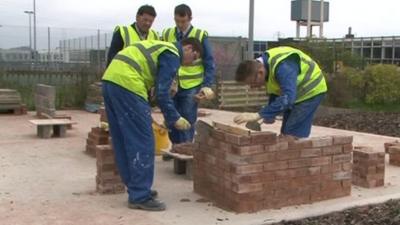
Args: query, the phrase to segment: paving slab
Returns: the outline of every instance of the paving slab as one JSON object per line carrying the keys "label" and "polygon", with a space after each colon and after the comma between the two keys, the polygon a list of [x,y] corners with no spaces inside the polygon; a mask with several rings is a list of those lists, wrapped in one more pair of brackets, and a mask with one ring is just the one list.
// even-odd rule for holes
{"label": "paving slab", "polygon": [[[149,212],[127,209],[127,194],[109,195],[98,195],[95,190],[96,161],[84,153],[87,135],[91,128],[99,124],[99,115],[80,111],[60,111],[71,116],[73,120],[79,122],[67,134],[68,139],[37,139],[34,125],[27,121],[33,119],[35,112],[30,112],[26,115],[17,117],[5,115],[0,116],[0,218],[1,224],[32,224],[36,225],[65,224],[77,225],[84,224],[131,224],[148,225],[168,224],[187,225],[208,224],[251,225],[266,224],[279,221],[323,214],[355,206],[382,202],[387,200],[400,198],[400,167],[389,166],[386,161],[386,180],[384,188],[368,189],[353,187],[351,196],[307,205],[288,207],[277,210],[266,210],[250,214],[237,214],[225,211],[217,208],[193,192],[193,186],[191,181],[173,173],[173,163],[163,161],[157,157],[154,187],[160,192],[160,197],[167,205],[167,212]],[[339,134],[354,135],[354,141],[356,145],[371,145],[378,151],[383,151],[383,143],[399,139],[397,138],[319,127],[313,127],[312,136],[317,136]],[[235,113],[215,110],[209,110],[211,115],[202,119],[230,124]],[[279,120],[275,125],[262,125],[262,129],[278,132],[280,125]],[[162,120],[161,116],[157,113],[156,120]]]}

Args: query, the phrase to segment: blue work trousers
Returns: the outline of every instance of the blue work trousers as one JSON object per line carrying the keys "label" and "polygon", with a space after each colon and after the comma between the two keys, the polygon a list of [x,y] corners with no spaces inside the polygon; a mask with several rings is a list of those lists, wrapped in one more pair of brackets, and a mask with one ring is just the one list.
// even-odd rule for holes
{"label": "blue work trousers", "polygon": [[304,138],[309,136],[311,131],[312,123],[314,115],[318,107],[326,94],[320,94],[316,96],[294,105],[294,107],[290,110],[285,111],[283,114],[283,118],[281,130],[282,134],[295,136],[300,138]]}
{"label": "blue work trousers", "polygon": [[151,107],[143,98],[115,84],[103,81],[103,96],[109,125],[109,129],[112,140],[117,166],[121,177],[128,190],[129,201],[133,203],[138,203],[146,201],[151,198],[151,188],[153,184],[154,172],[154,154],[155,148],[152,127]]}
{"label": "blue work trousers", "polygon": [[188,130],[178,130],[172,126],[170,129],[169,136],[172,143],[176,144],[188,142],[192,142],[194,137],[195,129],[195,125],[197,118],[198,104],[194,97],[200,90],[200,86],[189,89],[179,89],[173,99],[176,108],[180,115],[184,118],[191,124],[191,128]]}

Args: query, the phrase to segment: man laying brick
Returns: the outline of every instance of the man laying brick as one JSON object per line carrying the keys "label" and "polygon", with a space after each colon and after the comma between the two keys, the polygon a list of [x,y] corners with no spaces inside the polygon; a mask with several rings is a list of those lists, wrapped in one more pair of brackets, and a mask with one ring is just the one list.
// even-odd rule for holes
{"label": "man laying brick", "polygon": [[317,63],[302,51],[291,47],[278,47],[268,50],[258,58],[254,60],[246,60],[239,65],[236,72],[236,81],[248,84],[252,87],[259,87],[265,84],[269,98],[269,103],[257,113],[242,113],[234,118],[234,122],[238,124],[262,120],[268,124],[274,123],[275,117],[279,114],[283,114],[283,118],[281,130],[281,134],[294,136],[300,138],[308,137],[310,133],[314,114],[324,97],[327,90],[327,86],[321,70]]}
{"label": "man laying brick", "polygon": [[122,50],[115,56],[105,72],[103,79],[103,94],[106,112],[116,160],[119,172],[124,183],[128,189],[128,200],[130,208],[158,211],[165,210],[165,204],[155,199],[157,193],[151,190],[154,174],[154,154],[155,150],[152,126],[151,108],[148,101],[148,91],[155,86],[157,100],[166,121],[167,126],[182,130],[190,129],[191,124],[178,113],[169,94],[171,84],[180,65],[190,65],[202,55],[202,47],[199,41],[193,38],[188,38],[177,44],[150,40],[138,42]]}

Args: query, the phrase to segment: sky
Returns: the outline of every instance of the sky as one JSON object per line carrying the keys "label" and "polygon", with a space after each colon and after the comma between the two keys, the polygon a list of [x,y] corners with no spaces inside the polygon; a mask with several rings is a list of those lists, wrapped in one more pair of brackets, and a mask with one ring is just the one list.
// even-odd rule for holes
{"label": "sky", "polygon": [[[37,16],[37,22],[38,30],[44,39],[48,27],[54,30],[60,29],[60,36],[70,37],[74,34],[79,35],[85,31],[92,32],[96,29],[112,31],[116,24],[129,24],[134,22],[137,9],[144,4],[149,4],[155,7],[158,15],[152,27],[159,31],[166,27],[173,26],[173,11],[175,6],[182,3],[188,4],[192,8],[193,14],[193,25],[207,30],[211,36],[248,36],[248,26],[249,0],[183,0],[179,1],[171,0],[79,0],[36,0]],[[330,21],[324,24],[324,36],[330,38],[344,36],[349,26],[353,27],[353,33],[357,36],[385,36],[400,35],[400,30],[398,24],[400,17],[398,10],[400,6],[400,2],[396,0],[382,0],[378,1],[360,0],[327,0],[330,4]],[[294,37],[296,30],[295,22],[290,20],[290,0],[255,0],[255,26],[254,35],[256,40],[274,40],[278,37]],[[21,36],[28,31],[28,15],[22,12],[26,10],[32,10],[33,0],[0,0],[0,47],[5,45],[6,40],[11,42],[17,39],[9,33],[15,33]],[[300,34],[305,35],[305,26]],[[314,34],[318,34],[318,28],[314,29]],[[24,41],[28,38],[23,37]]]}

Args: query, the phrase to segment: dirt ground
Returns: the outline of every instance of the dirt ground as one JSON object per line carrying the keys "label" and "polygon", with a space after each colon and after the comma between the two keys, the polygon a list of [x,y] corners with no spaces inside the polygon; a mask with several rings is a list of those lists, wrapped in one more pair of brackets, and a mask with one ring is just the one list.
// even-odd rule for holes
{"label": "dirt ground", "polygon": [[348,130],[364,132],[376,134],[396,137],[400,137],[400,113],[373,112],[357,112],[359,113],[341,114],[318,118],[314,122],[315,125]]}
{"label": "dirt ground", "polygon": [[[288,220],[320,215],[356,206],[382,202],[392,199],[400,199],[400,168],[386,165],[386,178],[385,187],[370,190],[357,187],[352,187],[352,196],[306,205],[288,207],[278,210],[265,210],[251,214],[237,214],[225,211],[215,207],[209,202],[203,201],[201,197],[193,192],[192,182],[174,174],[171,162],[164,162],[158,158],[156,162],[155,182],[154,187],[160,192],[160,197],[167,205],[167,211],[154,213],[127,209],[127,194],[109,195],[99,195],[94,192],[95,186],[96,160],[84,153],[87,135],[91,128],[98,125],[99,115],[80,111],[63,111],[59,114],[69,114],[77,123],[72,130],[67,130],[67,138],[37,139],[36,134],[36,128],[27,121],[35,118],[32,112],[24,116],[0,115],[0,225],[88,225],[92,224],[107,225],[111,224],[122,225],[134,224],[139,225],[178,224],[176,225],[199,224],[259,225],[278,222],[284,219]],[[383,142],[395,140],[389,137],[353,132],[321,127],[314,127],[312,136],[317,136],[337,134],[345,134],[354,135],[354,142],[358,144],[368,144],[374,146],[377,151],[383,151]],[[230,123],[235,113],[211,110],[212,115],[204,119],[207,121],[216,121]],[[262,128],[277,132],[281,124],[277,124]],[[155,116],[160,119],[159,115]]]}
{"label": "dirt ground", "polygon": [[391,200],[386,203],[366,206],[349,209],[341,212],[337,212],[322,216],[318,217],[304,219],[295,221],[287,222],[282,222],[274,224],[275,225],[337,225],[400,225],[400,200]]}

